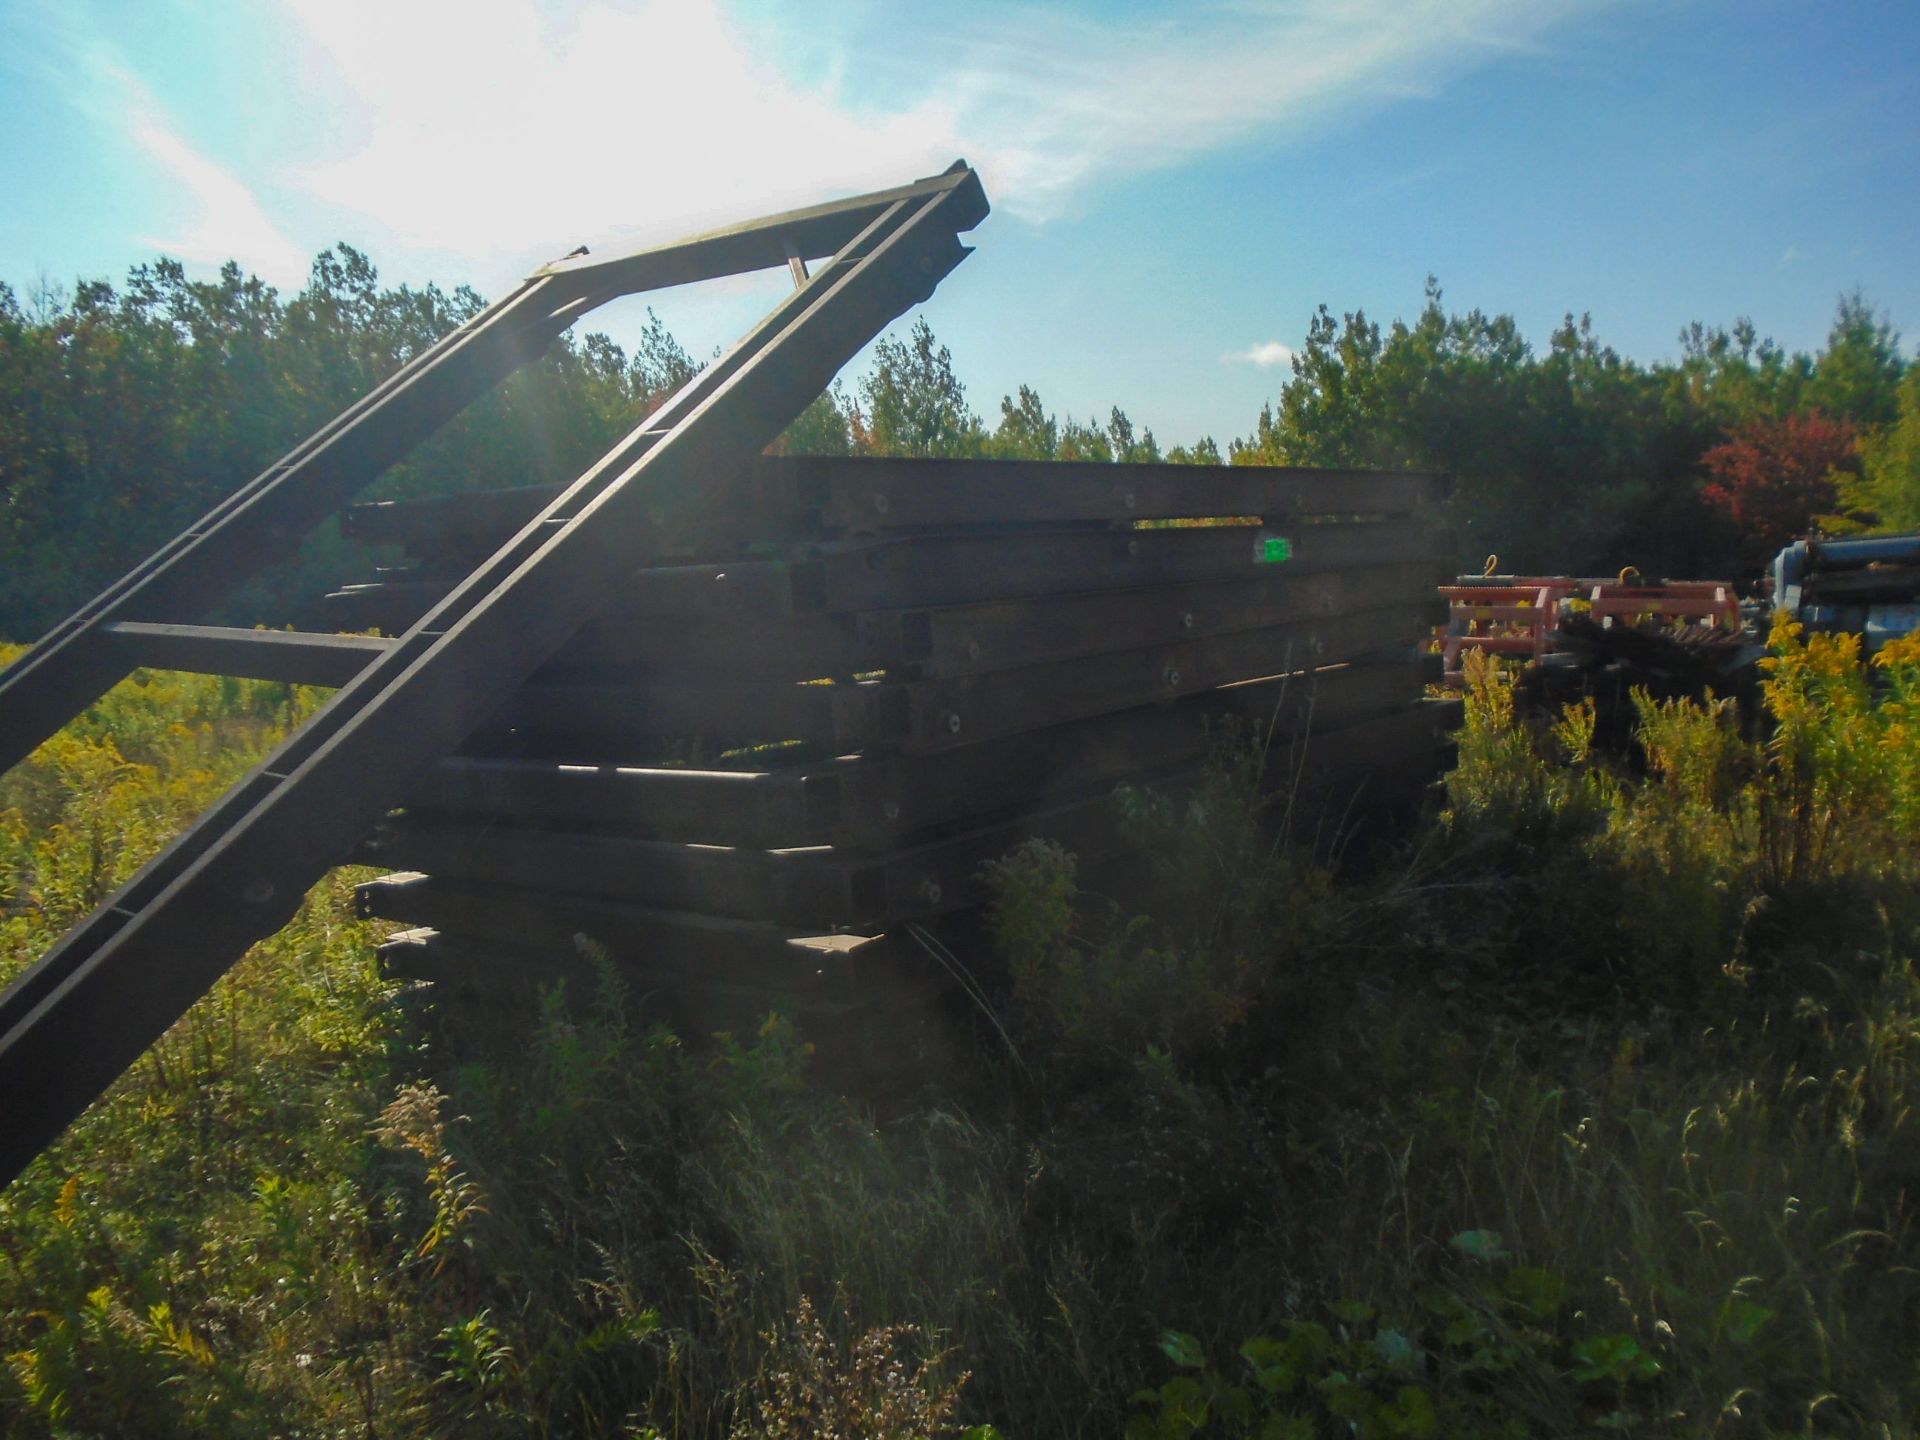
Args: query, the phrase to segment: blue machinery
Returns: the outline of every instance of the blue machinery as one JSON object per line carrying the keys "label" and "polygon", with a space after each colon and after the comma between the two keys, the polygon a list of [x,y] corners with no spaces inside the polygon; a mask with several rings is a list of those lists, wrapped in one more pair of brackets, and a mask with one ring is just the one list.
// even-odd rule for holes
{"label": "blue machinery", "polygon": [[1853,539],[1806,538],[1780,550],[1771,567],[1774,603],[1793,612],[1810,630],[1861,632],[1869,654],[1889,641],[1920,629],[1920,532]]}

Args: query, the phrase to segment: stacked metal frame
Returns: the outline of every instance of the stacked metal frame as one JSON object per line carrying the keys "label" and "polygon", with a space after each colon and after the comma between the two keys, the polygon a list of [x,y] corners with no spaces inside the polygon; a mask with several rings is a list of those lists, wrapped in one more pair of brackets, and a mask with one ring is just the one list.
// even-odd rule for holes
{"label": "stacked metal frame", "polygon": [[[560,965],[582,934],[649,975],[649,991],[678,982],[769,985],[828,1006],[875,999],[909,970],[888,952],[813,937],[879,936],[983,903],[982,865],[1032,837],[1058,840],[1089,866],[1119,851],[1112,798],[1118,784],[1189,787],[1226,726],[1270,740],[1269,781],[1300,792],[1302,817],[1336,830],[1351,806],[1404,801],[1436,774],[1454,710],[1422,700],[1438,658],[1419,654],[1450,558],[1436,515],[1447,484],[1433,474],[1267,468],[764,456],[710,485],[733,497],[727,523],[629,573],[600,610],[461,750],[425,778],[361,853],[401,872],[360,888],[362,912],[414,926],[390,947],[398,967],[436,980],[459,976],[482,953]],[[546,498],[530,489],[359,506],[346,516],[347,533],[398,549],[381,579],[343,587],[328,598],[342,627],[401,627]]]}

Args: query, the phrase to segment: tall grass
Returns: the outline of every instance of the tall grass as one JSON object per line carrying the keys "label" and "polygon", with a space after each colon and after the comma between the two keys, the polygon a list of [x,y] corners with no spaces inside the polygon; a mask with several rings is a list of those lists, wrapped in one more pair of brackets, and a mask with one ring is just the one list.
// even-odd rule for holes
{"label": "tall grass", "polygon": [[[1912,1103],[1920,1093],[1918,645],[1892,648],[1869,673],[1844,643],[1778,630],[1762,741],[1725,708],[1641,701],[1636,752],[1604,754],[1589,710],[1527,718],[1496,670],[1475,670],[1457,769],[1399,865],[1343,880],[1279,841],[1232,763],[1192,794],[1125,801],[1136,857],[1121,888],[1042,847],[997,866],[996,954],[960,957],[995,985],[1001,1028],[983,1042],[957,1013],[873,1022],[929,1036],[920,1078],[853,1087],[830,1039],[778,1014],[744,1037],[676,1036],[596,951],[597,986],[460,1000],[385,982],[336,879],[317,889],[292,927],[258,949],[0,1201],[0,1428],[25,1435],[944,1435],[993,1421],[1004,1435],[1911,1435],[1920,1417]],[[283,688],[145,675],[113,695],[0,789],[6,964],[17,969],[312,702]]]}

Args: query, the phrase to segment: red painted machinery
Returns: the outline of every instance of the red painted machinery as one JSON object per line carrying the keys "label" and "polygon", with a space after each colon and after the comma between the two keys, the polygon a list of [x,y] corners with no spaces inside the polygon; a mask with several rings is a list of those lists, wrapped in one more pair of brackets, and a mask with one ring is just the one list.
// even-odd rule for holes
{"label": "red painted machinery", "polygon": [[1709,580],[1648,583],[1631,569],[1614,579],[1502,576],[1463,577],[1440,591],[1449,603],[1448,623],[1440,642],[1447,685],[1463,684],[1462,659],[1468,650],[1515,656],[1534,664],[1567,650],[1564,626],[1576,616],[1582,631],[1623,627],[1661,632],[1706,631],[1731,638],[1744,630],[1740,606],[1731,582]]}

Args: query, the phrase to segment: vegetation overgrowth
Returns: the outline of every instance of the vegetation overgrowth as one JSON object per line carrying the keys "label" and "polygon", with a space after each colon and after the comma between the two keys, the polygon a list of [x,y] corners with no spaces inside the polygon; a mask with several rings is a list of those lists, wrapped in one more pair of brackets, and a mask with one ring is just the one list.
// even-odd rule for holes
{"label": "vegetation overgrowth", "polygon": [[[1354,876],[1273,836],[1245,774],[1258,748],[1229,744],[1211,782],[1177,802],[1138,792],[1119,800],[1138,863],[1121,899],[1056,849],[1031,845],[997,866],[993,932],[999,1029],[944,1010],[916,1022],[921,1061],[866,1084],[835,1059],[862,1041],[778,1013],[736,1038],[675,1035],[597,951],[595,991],[460,1005],[384,979],[338,875],[224,981],[0,1200],[0,1429],[23,1436],[582,1435],[888,1436],[1101,1434],[1138,1436],[1911,1435],[1920,1421],[1914,1111],[1920,1076],[1920,641],[1889,645],[1864,669],[1854,642],[1776,626],[1758,739],[1725,704],[1641,700],[1637,749],[1603,754],[1587,708],[1530,720],[1499,671],[1475,665],[1457,761],[1429,818]],[[0,784],[0,980],[19,970],[314,701],[284,686],[139,673]]]}
{"label": "vegetation overgrowth", "polygon": [[[1135,859],[1124,888],[1039,845],[995,865],[991,955],[961,956],[995,981],[995,1014],[887,1015],[868,1038],[776,1011],[736,1036],[678,1035],[590,944],[591,994],[549,986],[469,1005],[382,976],[342,872],[324,883],[0,1199],[0,1430],[25,1435],[852,1435],[1036,1435],[1912,1435],[1920,1421],[1912,1108],[1920,1092],[1920,645],[1900,642],[1865,667],[1853,643],[1780,626],[1757,721],[1721,704],[1641,700],[1630,754],[1597,745],[1591,708],[1528,719],[1499,671],[1474,668],[1457,766],[1420,827],[1355,876],[1273,836],[1245,738],[1188,797],[1118,796]],[[1920,525],[1920,381],[1888,323],[1848,296],[1821,353],[1789,356],[1752,330],[1689,328],[1679,363],[1637,366],[1572,319],[1536,354],[1509,317],[1448,311],[1436,286],[1411,324],[1319,312],[1280,397],[1225,454],[1238,463],[1434,466],[1456,475],[1463,561],[1495,547],[1517,568],[1738,574],[1804,523]],[[0,634],[34,635],[483,302],[467,290],[383,288],[367,258],[342,246],[289,298],[230,267],[208,283],[167,262],[24,304],[0,286]],[[286,686],[139,672],[0,782],[0,983],[17,974],[318,703]],[[698,367],[655,319],[631,356],[600,335],[566,340],[379,483],[396,496],[566,478]],[[1116,407],[1104,423],[1057,416],[1023,386],[990,426],[970,406],[949,354],[924,322],[877,345],[872,372],[814,405],[778,443],[811,452],[1219,462],[1214,440],[1168,449]],[[330,528],[234,601],[226,619],[311,622],[314,597],[366,559]],[[877,1083],[839,1062],[879,1037],[905,1062]]]}

